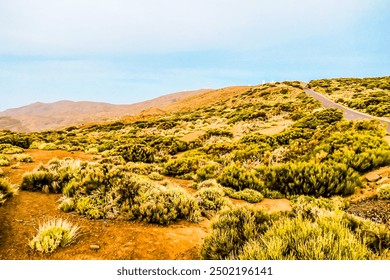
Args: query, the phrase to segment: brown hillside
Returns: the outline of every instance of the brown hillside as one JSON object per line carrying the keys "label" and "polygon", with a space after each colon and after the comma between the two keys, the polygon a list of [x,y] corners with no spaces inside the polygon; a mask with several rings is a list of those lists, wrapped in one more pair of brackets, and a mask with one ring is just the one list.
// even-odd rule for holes
{"label": "brown hillside", "polygon": [[215,90],[208,91],[201,94],[184,99],[170,105],[166,106],[163,110],[169,112],[176,112],[192,110],[197,108],[201,108],[222,101],[224,101],[234,96],[239,95],[253,87],[251,86],[234,86],[232,87],[228,87]]}
{"label": "brown hillside", "polygon": [[0,113],[0,129],[7,129],[13,131],[25,132],[58,129],[64,128],[69,126],[100,122],[115,121],[125,116],[134,115],[144,111],[150,115],[160,114],[159,109],[170,105],[183,99],[209,91],[209,89],[200,89],[202,90],[180,92],[169,94],[150,100],[129,105],[117,105],[99,102],[86,102],[60,101],[53,103],[43,103],[39,102],[18,108],[9,109]]}

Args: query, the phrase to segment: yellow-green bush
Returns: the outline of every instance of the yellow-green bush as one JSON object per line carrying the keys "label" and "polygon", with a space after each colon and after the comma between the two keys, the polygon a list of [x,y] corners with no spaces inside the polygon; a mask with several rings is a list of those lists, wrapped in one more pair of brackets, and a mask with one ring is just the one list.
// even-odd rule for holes
{"label": "yellow-green bush", "polygon": [[10,165],[10,161],[8,157],[3,154],[0,154],[0,166],[8,166]]}
{"label": "yellow-green bush", "polygon": [[33,162],[33,160],[31,156],[27,154],[16,154],[12,156],[12,159],[18,162],[22,162],[27,163]]}
{"label": "yellow-green bush", "polygon": [[59,247],[64,247],[68,246],[74,242],[77,237],[79,233],[79,227],[73,225],[69,222],[65,220],[61,219],[56,219],[54,220],[50,220],[40,226],[37,234],[29,243],[30,248],[37,252],[44,253],[51,253],[55,251]]}
{"label": "yellow-green bush", "polygon": [[8,178],[2,178],[0,175],[0,205],[3,204],[8,197],[11,196],[16,193],[17,189],[13,186]]}
{"label": "yellow-green bush", "polygon": [[238,256],[233,258],[248,260],[364,260],[371,257],[371,252],[359,238],[351,232],[342,220],[332,216],[321,216],[315,221],[308,220],[301,217],[292,218],[284,218],[277,221],[264,233],[246,242]]}
{"label": "yellow-green bush", "polygon": [[272,219],[276,219],[277,214],[269,214],[264,210],[246,206],[235,206],[230,209],[224,209],[219,214],[212,222],[210,235],[205,238],[201,250],[201,258],[206,259],[219,260],[231,257],[240,252],[243,245],[248,241],[265,232],[272,223]]}
{"label": "yellow-green bush", "polygon": [[263,189],[264,185],[262,181],[258,179],[256,172],[253,170],[248,170],[243,167],[239,166],[235,164],[231,164],[223,169],[221,174],[217,179],[218,183],[224,186],[233,188],[236,190],[242,190],[246,188],[254,189],[260,191]]}
{"label": "yellow-green bush", "polygon": [[255,190],[251,189],[246,189],[239,191],[235,191],[229,194],[229,197],[237,199],[244,200],[251,203],[256,203],[260,202],[264,200],[264,196],[259,192]]}
{"label": "yellow-green bush", "polygon": [[385,184],[381,186],[377,189],[378,194],[378,198],[381,199],[390,199],[390,184]]}
{"label": "yellow-green bush", "polygon": [[355,188],[362,185],[359,174],[355,171],[344,164],[337,163],[329,164],[306,162],[289,162],[289,163],[277,165],[269,167],[262,166],[257,169],[258,173],[265,185],[265,187],[271,190],[276,190],[286,195],[297,195],[301,194],[310,195],[317,197],[321,196],[328,197],[335,195],[348,195],[353,193]]}
{"label": "yellow-green bush", "polygon": [[199,206],[204,209],[207,210],[211,210],[218,211],[222,208],[226,206],[232,206],[232,204],[229,199],[225,197],[225,193],[221,187],[202,187],[195,195],[195,197],[198,201]]}
{"label": "yellow-green bush", "polygon": [[14,154],[23,153],[24,151],[24,149],[20,147],[14,146],[10,144],[0,144],[0,153],[7,154]]}

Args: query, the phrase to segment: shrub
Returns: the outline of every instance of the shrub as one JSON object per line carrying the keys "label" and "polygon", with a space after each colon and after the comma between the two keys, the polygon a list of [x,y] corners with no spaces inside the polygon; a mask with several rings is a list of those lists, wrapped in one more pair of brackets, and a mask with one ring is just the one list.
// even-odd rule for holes
{"label": "shrub", "polygon": [[384,225],[378,224],[369,220],[364,219],[351,214],[344,213],[342,217],[343,218],[342,222],[346,224],[348,228],[358,236],[359,236],[361,240],[373,253],[377,254],[376,258],[379,258],[390,249],[390,232],[388,228]]}
{"label": "shrub", "polygon": [[237,199],[244,200],[251,203],[257,203],[263,201],[264,197],[261,193],[255,190],[251,189],[245,189],[240,191],[239,191],[229,194],[229,197]]}
{"label": "shrub", "polygon": [[212,223],[210,235],[205,238],[201,249],[201,257],[204,259],[220,260],[225,259],[239,252],[244,244],[248,241],[265,232],[271,224],[272,218],[273,216],[262,209],[257,209],[247,206],[235,206],[230,209],[226,209],[222,210]]}
{"label": "shrub", "polygon": [[210,179],[216,178],[218,173],[220,172],[221,165],[215,162],[210,162],[205,165],[198,168],[196,172],[197,177],[197,181],[202,181]]}
{"label": "shrub", "polygon": [[[87,196],[83,196],[76,200],[74,207],[74,208],[78,214],[84,215],[88,218],[93,219],[97,219],[104,218],[105,215],[102,208],[103,208],[103,201],[100,200],[92,197]],[[62,206],[65,207],[65,205]]]}
{"label": "shrub", "polygon": [[57,150],[57,146],[53,143],[43,143],[39,145],[38,148],[38,149],[43,150],[49,151],[52,150]]}
{"label": "shrub", "polygon": [[386,184],[381,186],[377,189],[378,194],[378,198],[381,199],[390,199],[390,184]]}
{"label": "shrub", "polygon": [[10,164],[9,158],[6,156],[2,154],[0,154],[0,166],[9,166]]}
{"label": "shrub", "polygon": [[31,156],[27,154],[17,154],[12,156],[12,159],[18,162],[22,162],[27,163],[33,162],[33,160]]}
{"label": "shrub", "polygon": [[164,174],[170,176],[182,176],[188,174],[192,174],[198,170],[200,161],[199,157],[191,157],[187,158],[181,157],[181,158],[169,160],[164,166]]}
{"label": "shrub", "polygon": [[8,178],[4,178],[0,177],[0,205],[4,203],[7,197],[11,196],[16,193],[17,190],[16,189],[11,183]]}
{"label": "shrub", "polygon": [[24,151],[24,149],[19,147],[14,146],[10,144],[0,144],[0,153],[7,154],[12,154],[23,153]]}
{"label": "shrub", "polygon": [[241,190],[247,188],[249,188],[257,190],[261,190],[264,186],[263,182],[258,179],[256,175],[256,172],[252,170],[250,171],[242,167],[233,164],[224,168],[221,173],[217,180],[221,184],[225,186],[234,188],[236,190]]}
{"label": "shrub", "polygon": [[151,148],[151,147],[139,144],[134,144],[136,145],[124,145],[117,148],[116,153],[121,156],[127,162],[138,162],[153,163],[155,160],[155,153],[156,153],[155,149]]}
{"label": "shrub", "polygon": [[58,181],[59,177],[52,173],[47,171],[38,171],[34,172],[28,172],[23,175],[22,179],[21,188],[22,190],[35,191],[44,191],[49,192],[60,193],[61,191],[57,182]]}
{"label": "shrub", "polygon": [[163,178],[163,176],[157,172],[153,172],[149,174],[148,177],[153,180],[157,181],[161,181]]}
{"label": "shrub", "polygon": [[331,164],[320,164],[308,162],[289,162],[289,163],[266,167],[262,166],[257,169],[260,176],[265,183],[265,187],[271,190],[276,190],[286,195],[300,195],[298,194],[311,195],[317,197],[321,196],[328,197],[335,195],[348,195],[353,193],[356,187],[362,185],[359,174],[344,164],[335,163]]}
{"label": "shrub", "polygon": [[309,196],[301,195],[297,196],[291,197],[293,211],[298,215],[307,218],[313,218],[313,219],[317,218],[320,213],[325,210],[328,211],[344,210],[349,206],[349,202],[345,199],[340,197],[325,198],[321,197],[320,198],[316,198]]}
{"label": "shrub", "polygon": [[336,218],[323,216],[318,218],[315,222],[299,217],[293,219],[285,218],[275,222],[266,232],[246,242],[237,258],[248,260],[364,260],[370,257],[371,253],[362,241],[349,230],[344,222]]}
{"label": "shrub", "polygon": [[199,206],[204,209],[207,210],[213,210],[218,211],[222,208],[226,206],[231,206],[232,204],[229,199],[225,197],[225,194],[222,188],[218,187],[205,187],[207,188],[202,188],[196,193],[195,197],[198,201]]}
{"label": "shrub", "polygon": [[223,187],[219,184],[217,182],[215,179],[208,179],[210,180],[206,180],[199,183],[195,184],[195,188],[197,189],[208,188],[221,188]]}
{"label": "shrub", "polygon": [[74,242],[78,235],[79,227],[73,225],[69,222],[65,220],[61,219],[57,219],[53,220],[50,220],[40,226],[37,234],[29,243],[30,248],[38,252],[43,253],[51,253],[55,251],[59,247],[64,247],[68,246]]}
{"label": "shrub", "polygon": [[178,219],[186,219],[191,222],[198,222],[200,217],[200,210],[197,201],[190,195],[180,188],[174,187],[164,187],[155,185],[154,187],[142,190],[135,196],[131,210],[134,217],[147,222],[167,225]]}

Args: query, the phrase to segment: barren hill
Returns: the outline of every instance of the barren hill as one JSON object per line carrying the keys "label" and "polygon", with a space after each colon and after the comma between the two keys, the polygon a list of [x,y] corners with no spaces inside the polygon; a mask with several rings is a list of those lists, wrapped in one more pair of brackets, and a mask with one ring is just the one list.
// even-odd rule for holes
{"label": "barren hill", "polygon": [[13,131],[25,132],[34,131],[38,131],[63,128],[68,126],[81,124],[91,122],[110,121],[114,121],[128,115],[138,114],[143,111],[152,109],[155,110],[168,106],[183,99],[209,91],[208,89],[200,89],[202,90],[179,92],[170,94],[146,101],[127,105],[117,105],[100,102],[90,102],[84,101],[80,102],[66,101],[60,101],[53,103],[44,103],[38,102],[18,108],[10,109],[0,112],[0,129],[7,129]]}

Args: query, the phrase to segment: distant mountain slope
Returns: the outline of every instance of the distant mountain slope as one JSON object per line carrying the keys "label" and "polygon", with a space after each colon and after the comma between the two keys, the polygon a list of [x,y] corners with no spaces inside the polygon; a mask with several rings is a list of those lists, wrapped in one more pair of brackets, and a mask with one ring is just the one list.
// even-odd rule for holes
{"label": "distant mountain slope", "polygon": [[117,105],[99,102],[90,102],[84,101],[80,102],[66,101],[60,101],[53,103],[44,103],[38,102],[18,108],[10,109],[0,112],[0,129],[7,129],[13,131],[25,132],[34,131],[38,131],[63,128],[69,126],[92,122],[109,121],[115,121],[127,115],[132,115],[155,108],[162,108],[170,105],[183,99],[210,91],[209,89],[200,89],[202,90],[179,92],[166,95],[150,100],[129,105]]}

